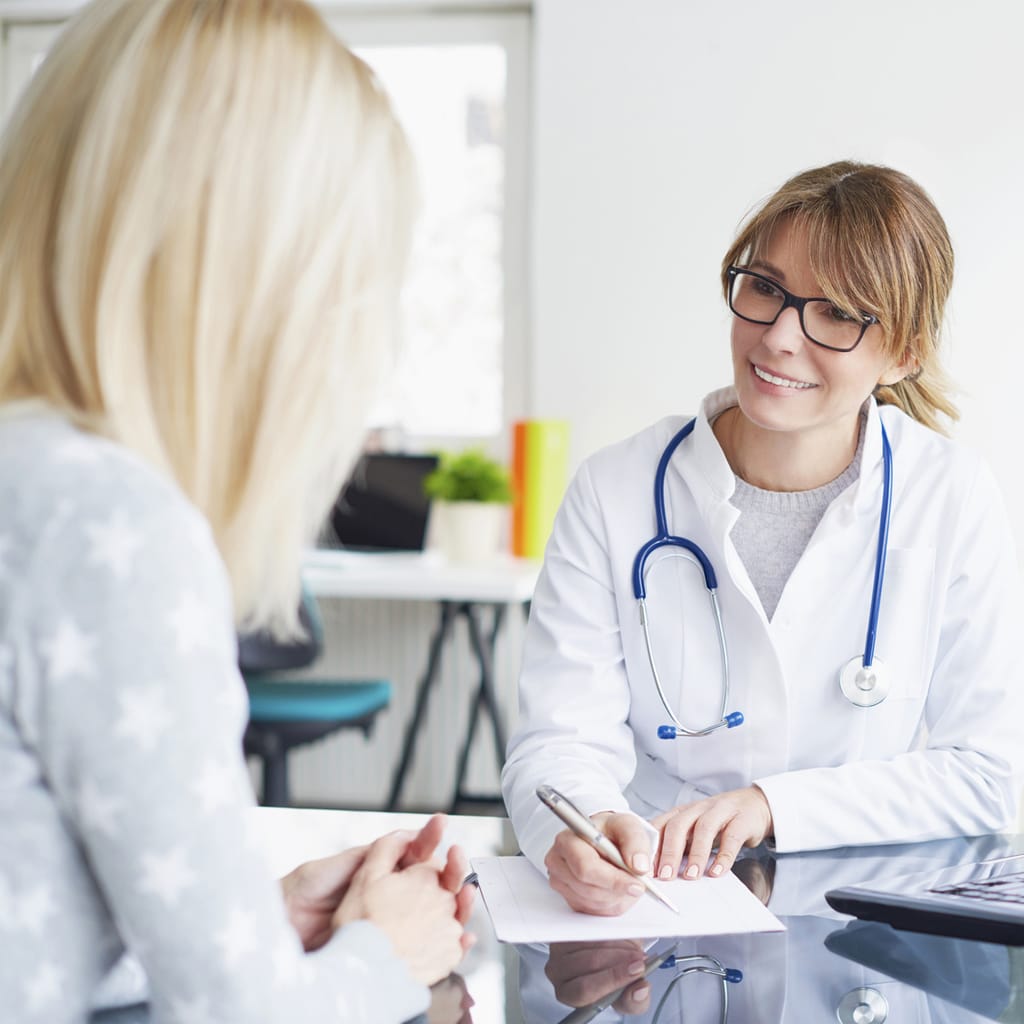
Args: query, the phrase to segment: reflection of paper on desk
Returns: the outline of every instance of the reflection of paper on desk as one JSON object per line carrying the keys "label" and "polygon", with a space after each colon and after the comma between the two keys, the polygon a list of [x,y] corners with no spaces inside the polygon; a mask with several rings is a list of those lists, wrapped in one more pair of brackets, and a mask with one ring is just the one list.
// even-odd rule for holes
{"label": "reflection of paper on desk", "polygon": [[550,889],[547,878],[535,869],[525,857],[473,858],[472,865],[478,876],[481,893],[499,941],[516,943],[607,940],[621,938],[652,938],[783,931],[785,926],[730,872],[718,879],[705,878],[693,881],[656,882],[681,912],[677,915],[647,894],[620,917],[600,917],[572,912],[561,896]]}

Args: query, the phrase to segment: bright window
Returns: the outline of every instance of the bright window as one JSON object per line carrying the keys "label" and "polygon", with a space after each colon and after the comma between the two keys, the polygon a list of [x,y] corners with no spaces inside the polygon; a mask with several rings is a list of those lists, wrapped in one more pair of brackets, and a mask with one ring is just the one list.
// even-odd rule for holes
{"label": "bright window", "polygon": [[378,72],[405,127],[416,156],[423,201],[403,302],[406,354],[392,394],[374,417],[381,426],[396,426],[409,435],[495,435],[501,430],[503,410],[503,238],[505,163],[506,54],[500,46],[490,45],[359,48],[360,55]]}
{"label": "bright window", "polygon": [[[470,13],[441,8],[429,14],[382,6],[383,14],[345,13],[344,6],[323,3],[332,27],[376,70],[390,94],[413,147],[420,175],[422,206],[403,300],[405,355],[387,398],[375,412],[375,425],[396,431],[393,443],[423,446],[445,438],[495,438],[509,421],[525,414],[526,346],[525,255],[529,14],[492,0]],[[9,110],[58,33],[60,25],[14,18],[3,25],[4,110]]]}

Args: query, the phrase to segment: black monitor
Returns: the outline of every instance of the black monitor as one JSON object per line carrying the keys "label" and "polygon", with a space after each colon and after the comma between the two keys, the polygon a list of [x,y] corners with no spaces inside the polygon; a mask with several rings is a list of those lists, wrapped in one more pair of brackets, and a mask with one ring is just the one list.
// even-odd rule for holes
{"label": "black monitor", "polygon": [[364,454],[358,461],[331,512],[324,541],[330,546],[367,550],[423,550],[430,501],[423,492],[423,480],[437,466],[437,456],[430,455]]}

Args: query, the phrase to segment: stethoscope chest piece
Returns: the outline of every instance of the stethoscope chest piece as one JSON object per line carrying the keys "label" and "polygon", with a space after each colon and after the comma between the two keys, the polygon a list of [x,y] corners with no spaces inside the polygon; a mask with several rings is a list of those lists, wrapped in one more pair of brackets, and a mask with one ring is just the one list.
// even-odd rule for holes
{"label": "stethoscope chest piece", "polygon": [[840,1024],[882,1024],[888,1017],[888,1002],[876,988],[860,987],[849,991],[841,1000],[836,1009],[836,1016]]}
{"label": "stethoscope chest piece", "polygon": [[841,668],[839,676],[839,685],[844,696],[853,704],[862,708],[869,708],[877,705],[885,699],[890,690],[890,679],[887,668],[876,658],[869,667],[865,667],[863,656],[855,656]]}

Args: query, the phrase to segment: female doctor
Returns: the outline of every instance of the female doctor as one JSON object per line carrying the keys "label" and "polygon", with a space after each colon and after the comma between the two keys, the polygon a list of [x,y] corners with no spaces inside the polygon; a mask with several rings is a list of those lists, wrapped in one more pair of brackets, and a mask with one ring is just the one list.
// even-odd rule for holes
{"label": "female doctor", "polygon": [[842,161],[792,177],[748,220],[722,262],[722,285],[732,317],[733,386],[709,394],[696,417],[672,417],[589,458],[579,471],[558,514],[532,608],[520,685],[520,718],[503,773],[503,792],[521,847],[575,910],[619,914],[643,893],[638,883],[568,831],[534,795],[541,783],[557,788],[614,839],[635,871],[690,878],[728,871],[740,847],[771,839],[779,852],[983,834],[1015,822],[1024,718],[1024,682],[1016,639],[1024,620],[1014,548],[998,487],[979,458],[942,435],[942,422],[957,418],[938,356],[938,336],[954,268],[951,245],[941,216],[918,184],[890,168]]}

